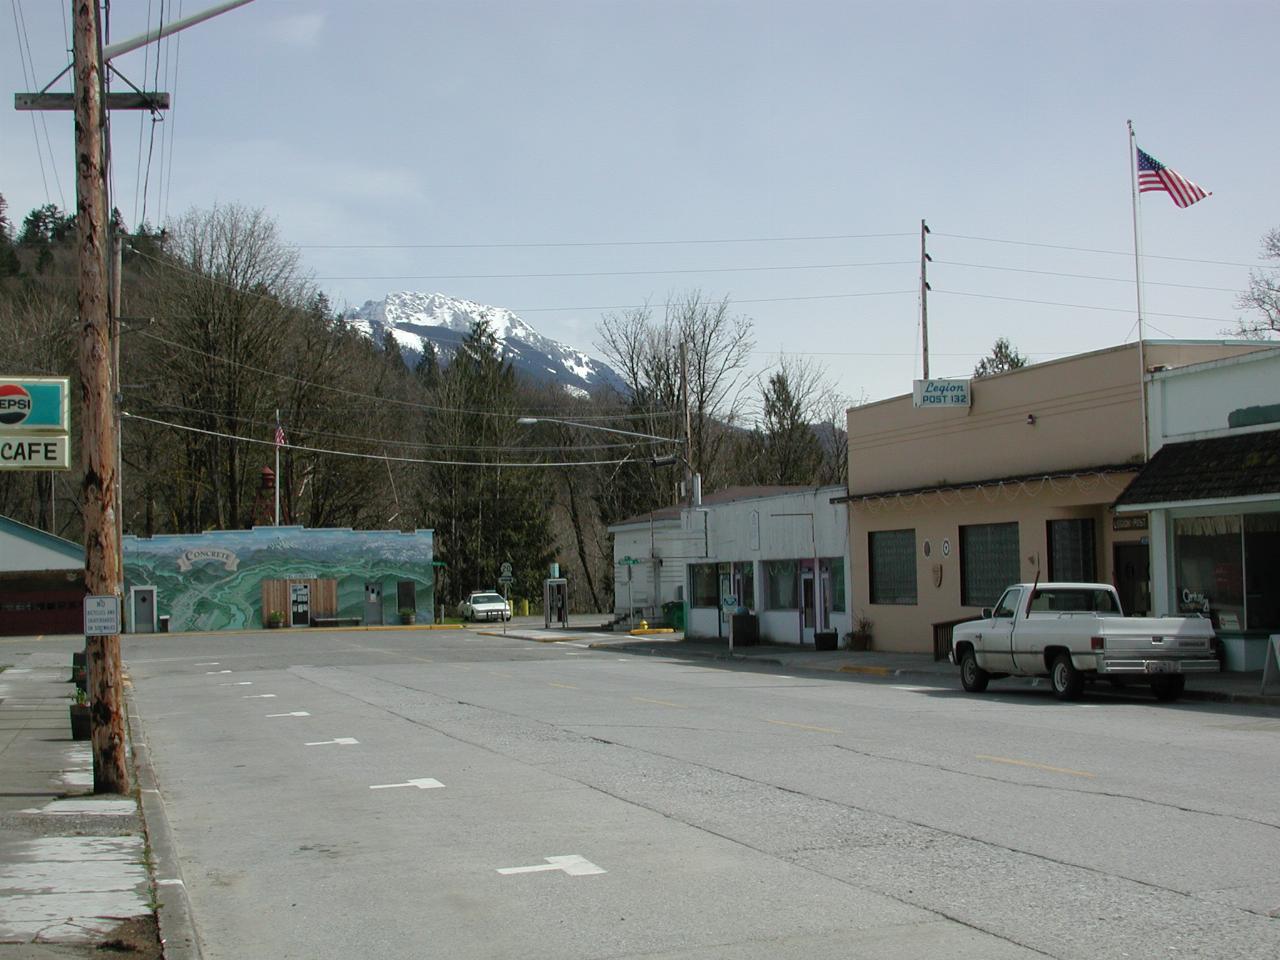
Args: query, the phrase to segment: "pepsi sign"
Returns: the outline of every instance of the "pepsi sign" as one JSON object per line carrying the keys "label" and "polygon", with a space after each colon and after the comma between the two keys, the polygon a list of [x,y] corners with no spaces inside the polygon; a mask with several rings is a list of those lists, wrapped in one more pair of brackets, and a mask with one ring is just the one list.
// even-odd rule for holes
{"label": "pepsi sign", "polygon": [[69,378],[37,377],[8,378],[0,376],[0,435],[39,433],[46,434],[69,433]]}
{"label": "pepsi sign", "polygon": [[0,386],[0,424],[10,426],[20,424],[28,418],[32,410],[32,399],[30,393],[23,385],[16,383],[5,383]]}

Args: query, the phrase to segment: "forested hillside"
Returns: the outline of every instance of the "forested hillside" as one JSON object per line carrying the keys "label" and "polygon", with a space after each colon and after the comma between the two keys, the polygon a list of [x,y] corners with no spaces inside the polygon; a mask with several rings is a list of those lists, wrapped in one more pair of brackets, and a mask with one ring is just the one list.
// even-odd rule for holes
{"label": "forested hillside", "polygon": [[[687,345],[691,431],[688,457],[708,491],[735,484],[843,482],[843,403],[810,367],[789,360],[756,379],[750,377],[751,321],[694,291],[667,303],[661,314],[645,309],[601,318],[598,347],[626,382],[631,395],[608,391],[587,400],[520,382],[484,322],[476,323],[455,361],[442,368],[430,354],[410,370],[392,339],[378,344],[347,325],[308,279],[267,214],[229,205],[189,213],[160,232],[144,226],[126,236],[123,255],[120,357],[124,531],[142,536],[271,524],[274,500],[263,471],[274,467],[277,414],[286,439],[279,458],[282,524],[436,530],[438,556],[448,564],[442,600],[494,582],[500,562],[513,563],[516,595],[535,596],[549,560],[557,560],[573,580],[575,608],[604,610],[612,606],[612,555],[605,527],[611,522],[676,502],[681,470],[649,464],[673,447],[559,423],[519,424],[520,418],[552,418],[666,437],[682,437],[678,344]],[[43,206],[16,224],[0,199],[0,374],[72,376],[72,451],[78,447],[74,221],[55,207]],[[0,474],[0,513],[77,541],[81,536],[78,462],[69,472]]]}

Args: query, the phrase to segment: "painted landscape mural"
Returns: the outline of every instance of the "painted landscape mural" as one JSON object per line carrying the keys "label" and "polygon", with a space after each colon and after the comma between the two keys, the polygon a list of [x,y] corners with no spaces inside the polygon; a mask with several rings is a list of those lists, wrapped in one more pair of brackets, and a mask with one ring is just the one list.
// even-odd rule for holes
{"label": "painted landscape mural", "polygon": [[413,582],[417,609],[430,612],[434,607],[434,532],[364,531],[294,527],[256,527],[250,530],[212,531],[197,535],[164,535],[151,538],[123,537],[126,597],[131,586],[156,586],[158,614],[169,616],[171,631],[204,631],[228,629],[258,629],[262,624],[261,583],[273,579],[336,579],[339,617],[362,618],[365,612],[365,584],[376,582],[383,586],[383,619],[390,624],[396,615],[397,582]]}

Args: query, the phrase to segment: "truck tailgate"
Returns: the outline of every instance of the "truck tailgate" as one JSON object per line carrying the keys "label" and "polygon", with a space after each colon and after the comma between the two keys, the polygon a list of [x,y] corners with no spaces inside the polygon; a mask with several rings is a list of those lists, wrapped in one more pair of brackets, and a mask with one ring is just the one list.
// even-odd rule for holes
{"label": "truck tailgate", "polygon": [[1103,618],[1097,625],[1105,646],[1100,667],[1101,672],[1146,673],[1183,672],[1212,672],[1220,668],[1213,656],[1210,642],[1214,635],[1211,621],[1204,618],[1126,618]]}

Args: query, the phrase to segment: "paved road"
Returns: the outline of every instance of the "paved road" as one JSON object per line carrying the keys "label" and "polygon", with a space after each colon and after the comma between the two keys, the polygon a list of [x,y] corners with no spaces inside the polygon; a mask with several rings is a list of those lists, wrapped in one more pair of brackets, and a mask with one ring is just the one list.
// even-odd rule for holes
{"label": "paved road", "polygon": [[124,650],[206,958],[493,957],[624,958],[1021,957],[1267,958],[1280,955],[1280,717],[1267,709],[1153,704],[1146,695],[1066,704],[1032,691],[972,697],[947,688],[618,654],[575,644],[537,644],[468,630],[129,637]]}

